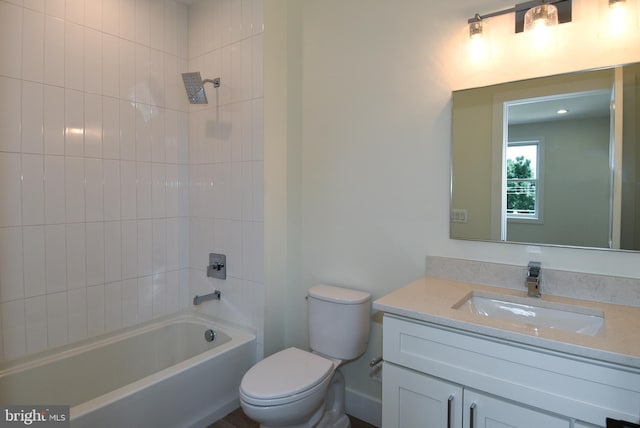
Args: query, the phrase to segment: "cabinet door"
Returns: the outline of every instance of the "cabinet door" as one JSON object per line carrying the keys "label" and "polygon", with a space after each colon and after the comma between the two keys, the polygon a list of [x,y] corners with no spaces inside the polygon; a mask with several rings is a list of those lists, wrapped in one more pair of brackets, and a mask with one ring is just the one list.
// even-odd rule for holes
{"label": "cabinet door", "polygon": [[464,401],[463,428],[508,428],[569,428],[571,424],[568,419],[516,404],[498,399],[472,390],[464,389]]}
{"label": "cabinet door", "polygon": [[460,386],[385,362],[383,366],[383,389],[382,428],[460,428],[462,424],[462,390]]}

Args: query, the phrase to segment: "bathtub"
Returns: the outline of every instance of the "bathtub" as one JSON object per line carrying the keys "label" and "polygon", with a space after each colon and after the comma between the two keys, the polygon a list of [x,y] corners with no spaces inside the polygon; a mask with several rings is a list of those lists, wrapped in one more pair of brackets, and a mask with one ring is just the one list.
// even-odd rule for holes
{"label": "bathtub", "polygon": [[[154,427],[204,427],[238,407],[238,387],[243,375],[255,360],[255,336],[243,331],[219,325],[207,318],[186,311],[175,315],[159,318],[151,322],[21,359],[0,364],[0,404],[5,405],[70,405],[71,428]],[[208,328],[217,332],[212,343],[205,340],[205,332]]]}

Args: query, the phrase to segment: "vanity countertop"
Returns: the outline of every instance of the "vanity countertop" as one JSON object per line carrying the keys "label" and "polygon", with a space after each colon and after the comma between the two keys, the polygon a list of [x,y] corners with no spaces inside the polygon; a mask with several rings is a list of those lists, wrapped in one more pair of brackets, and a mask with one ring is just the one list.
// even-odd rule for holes
{"label": "vanity countertop", "polygon": [[428,277],[424,277],[378,299],[373,304],[373,308],[378,311],[445,326],[546,349],[628,366],[640,369],[640,308],[575,299],[543,294],[542,301],[581,306],[602,311],[605,319],[604,332],[596,336],[590,336],[548,328],[484,317],[467,312],[454,309],[453,306],[474,290],[522,297],[526,297],[526,290],[517,290]]}

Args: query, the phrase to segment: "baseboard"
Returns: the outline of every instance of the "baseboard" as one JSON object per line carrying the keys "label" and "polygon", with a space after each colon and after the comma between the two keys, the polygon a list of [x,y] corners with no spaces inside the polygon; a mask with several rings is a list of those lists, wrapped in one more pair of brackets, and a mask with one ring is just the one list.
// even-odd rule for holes
{"label": "baseboard", "polygon": [[381,427],[381,418],[382,404],[380,399],[369,396],[356,391],[351,390],[347,388],[345,392],[345,407],[346,413],[357,418],[377,427]]}

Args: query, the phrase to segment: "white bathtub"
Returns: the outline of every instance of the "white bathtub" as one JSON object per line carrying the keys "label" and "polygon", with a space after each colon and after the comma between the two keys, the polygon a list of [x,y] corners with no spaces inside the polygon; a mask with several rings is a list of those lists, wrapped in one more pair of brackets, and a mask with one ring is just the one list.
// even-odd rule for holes
{"label": "white bathtub", "polygon": [[[203,427],[223,416],[238,406],[238,387],[243,375],[255,360],[255,336],[246,332],[218,325],[203,316],[185,312],[131,328],[19,360],[0,364],[0,404],[5,405],[69,405],[72,428],[153,427]],[[216,331],[216,340],[208,343],[203,336],[207,328]]]}

